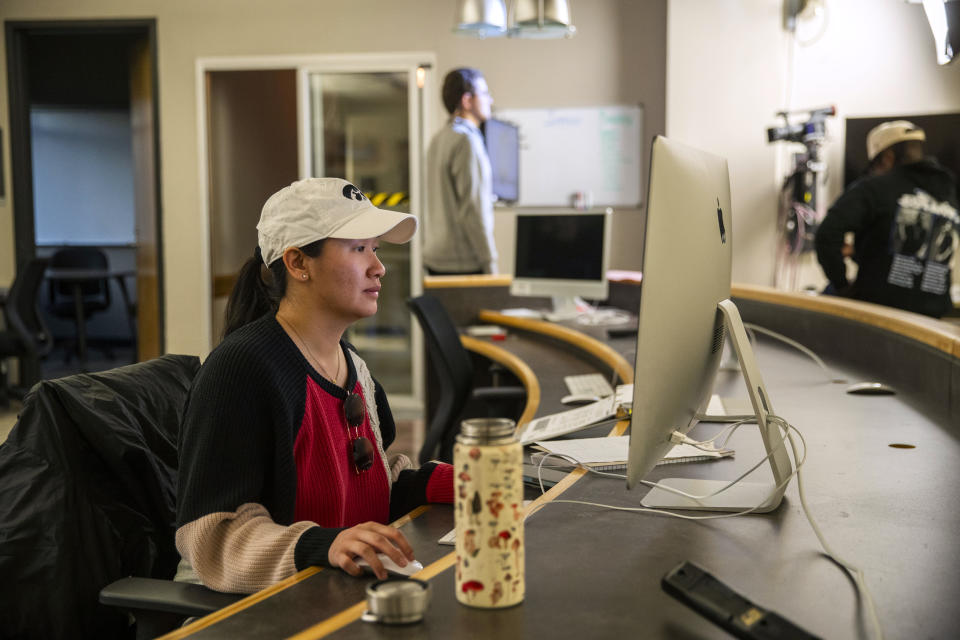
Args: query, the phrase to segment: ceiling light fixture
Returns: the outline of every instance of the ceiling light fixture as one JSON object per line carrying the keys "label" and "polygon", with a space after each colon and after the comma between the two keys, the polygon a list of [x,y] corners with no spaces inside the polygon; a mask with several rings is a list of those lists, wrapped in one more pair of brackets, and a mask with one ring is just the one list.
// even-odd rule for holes
{"label": "ceiling light fixture", "polygon": [[944,65],[949,63],[960,49],[960,3],[956,0],[905,0],[911,4],[921,4],[933,35],[938,65]]}
{"label": "ceiling light fixture", "polygon": [[502,0],[458,0],[457,5],[457,13],[453,32],[462,35],[478,38],[497,38],[507,34],[507,10]]}
{"label": "ceiling light fixture", "polygon": [[946,64],[952,60],[954,54],[949,37],[949,33],[946,9],[946,5],[944,0],[923,0],[923,8],[933,34],[938,64]]}
{"label": "ceiling light fixture", "polygon": [[512,0],[508,11],[504,0],[457,0],[454,33],[481,38],[508,36],[508,37],[550,39],[572,37],[577,29],[571,22],[569,4],[567,0]]}
{"label": "ceiling light fixture", "polygon": [[567,38],[571,37],[576,33],[576,28],[571,21],[569,3],[565,0],[513,0],[509,19],[510,37],[546,39]]}
{"label": "ceiling light fixture", "polygon": [[471,36],[483,39],[489,37],[499,37],[507,34],[507,15],[504,0],[459,0],[456,14],[454,32],[458,34]]}

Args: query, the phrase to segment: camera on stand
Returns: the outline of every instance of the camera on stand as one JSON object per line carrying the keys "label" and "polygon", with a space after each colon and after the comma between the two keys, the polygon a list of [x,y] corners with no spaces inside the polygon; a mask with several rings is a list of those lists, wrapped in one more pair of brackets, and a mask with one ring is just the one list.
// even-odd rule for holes
{"label": "camera on stand", "polygon": [[[816,230],[825,213],[820,201],[826,174],[826,164],[821,158],[821,148],[826,140],[826,118],[836,114],[836,109],[833,105],[812,110],[796,112],[781,111],[776,114],[783,119],[783,125],[767,128],[768,143],[781,141],[802,144],[804,148],[793,153],[791,172],[785,180],[782,188],[778,210],[778,226],[777,276],[778,284],[795,290],[798,276],[798,262],[801,255],[814,249]],[[805,121],[798,123],[790,121],[790,116],[798,114],[807,114]]]}
{"label": "camera on stand", "polygon": [[789,122],[790,111],[781,111],[776,114],[784,119],[784,125],[767,129],[768,142],[774,142],[782,140],[806,144],[813,141],[821,141],[825,139],[825,118],[836,114],[836,109],[833,105],[810,111],[809,119],[805,122],[794,124]]}

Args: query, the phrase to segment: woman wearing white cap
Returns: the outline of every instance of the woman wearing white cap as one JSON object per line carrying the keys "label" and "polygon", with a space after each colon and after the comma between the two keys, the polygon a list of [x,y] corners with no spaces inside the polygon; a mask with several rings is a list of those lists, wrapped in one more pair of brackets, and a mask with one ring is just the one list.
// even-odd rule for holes
{"label": "woman wearing white cap", "polygon": [[375,255],[380,241],[407,243],[418,227],[414,216],[377,209],[348,181],[330,178],[313,178],[297,182],[271,196],[263,207],[258,229],[259,249],[243,268],[228,304],[225,340],[210,354],[193,383],[180,434],[176,542],[182,557],[180,579],[191,579],[190,568],[204,585],[223,591],[250,594],[311,565],[338,567],[355,576],[362,572],[355,562],[362,557],[380,578],[387,576],[376,553],[384,553],[402,567],[414,558],[412,549],[400,531],[385,524],[423,502],[453,502],[453,477],[451,465],[430,463],[414,471],[405,455],[390,463],[384,452],[396,433],[385,393],[342,335],[355,320],[375,314],[385,268]]}

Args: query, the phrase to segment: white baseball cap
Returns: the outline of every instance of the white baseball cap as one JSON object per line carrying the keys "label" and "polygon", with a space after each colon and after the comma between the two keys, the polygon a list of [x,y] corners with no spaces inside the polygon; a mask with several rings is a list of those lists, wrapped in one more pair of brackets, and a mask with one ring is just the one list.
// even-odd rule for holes
{"label": "white baseball cap", "polygon": [[358,188],[346,180],[335,178],[308,178],[293,183],[273,194],[264,204],[258,226],[258,242],[263,261],[268,266],[291,247],[302,247],[323,238],[357,239],[378,238],[384,241],[399,244],[408,242],[417,231],[417,219],[413,215],[380,209],[374,206]]}
{"label": "white baseball cap", "polygon": [[909,121],[903,120],[898,120],[883,123],[870,130],[866,139],[868,161],[872,161],[877,155],[892,145],[902,142],[912,140],[925,141],[925,132]]}

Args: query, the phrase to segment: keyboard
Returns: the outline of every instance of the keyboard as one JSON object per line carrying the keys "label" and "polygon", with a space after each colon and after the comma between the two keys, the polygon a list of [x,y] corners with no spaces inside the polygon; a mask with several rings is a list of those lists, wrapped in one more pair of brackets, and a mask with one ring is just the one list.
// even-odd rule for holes
{"label": "keyboard", "polygon": [[613,395],[614,391],[605,375],[598,373],[586,374],[572,375],[564,377],[564,381],[571,395],[592,395],[598,397],[605,397]]}

